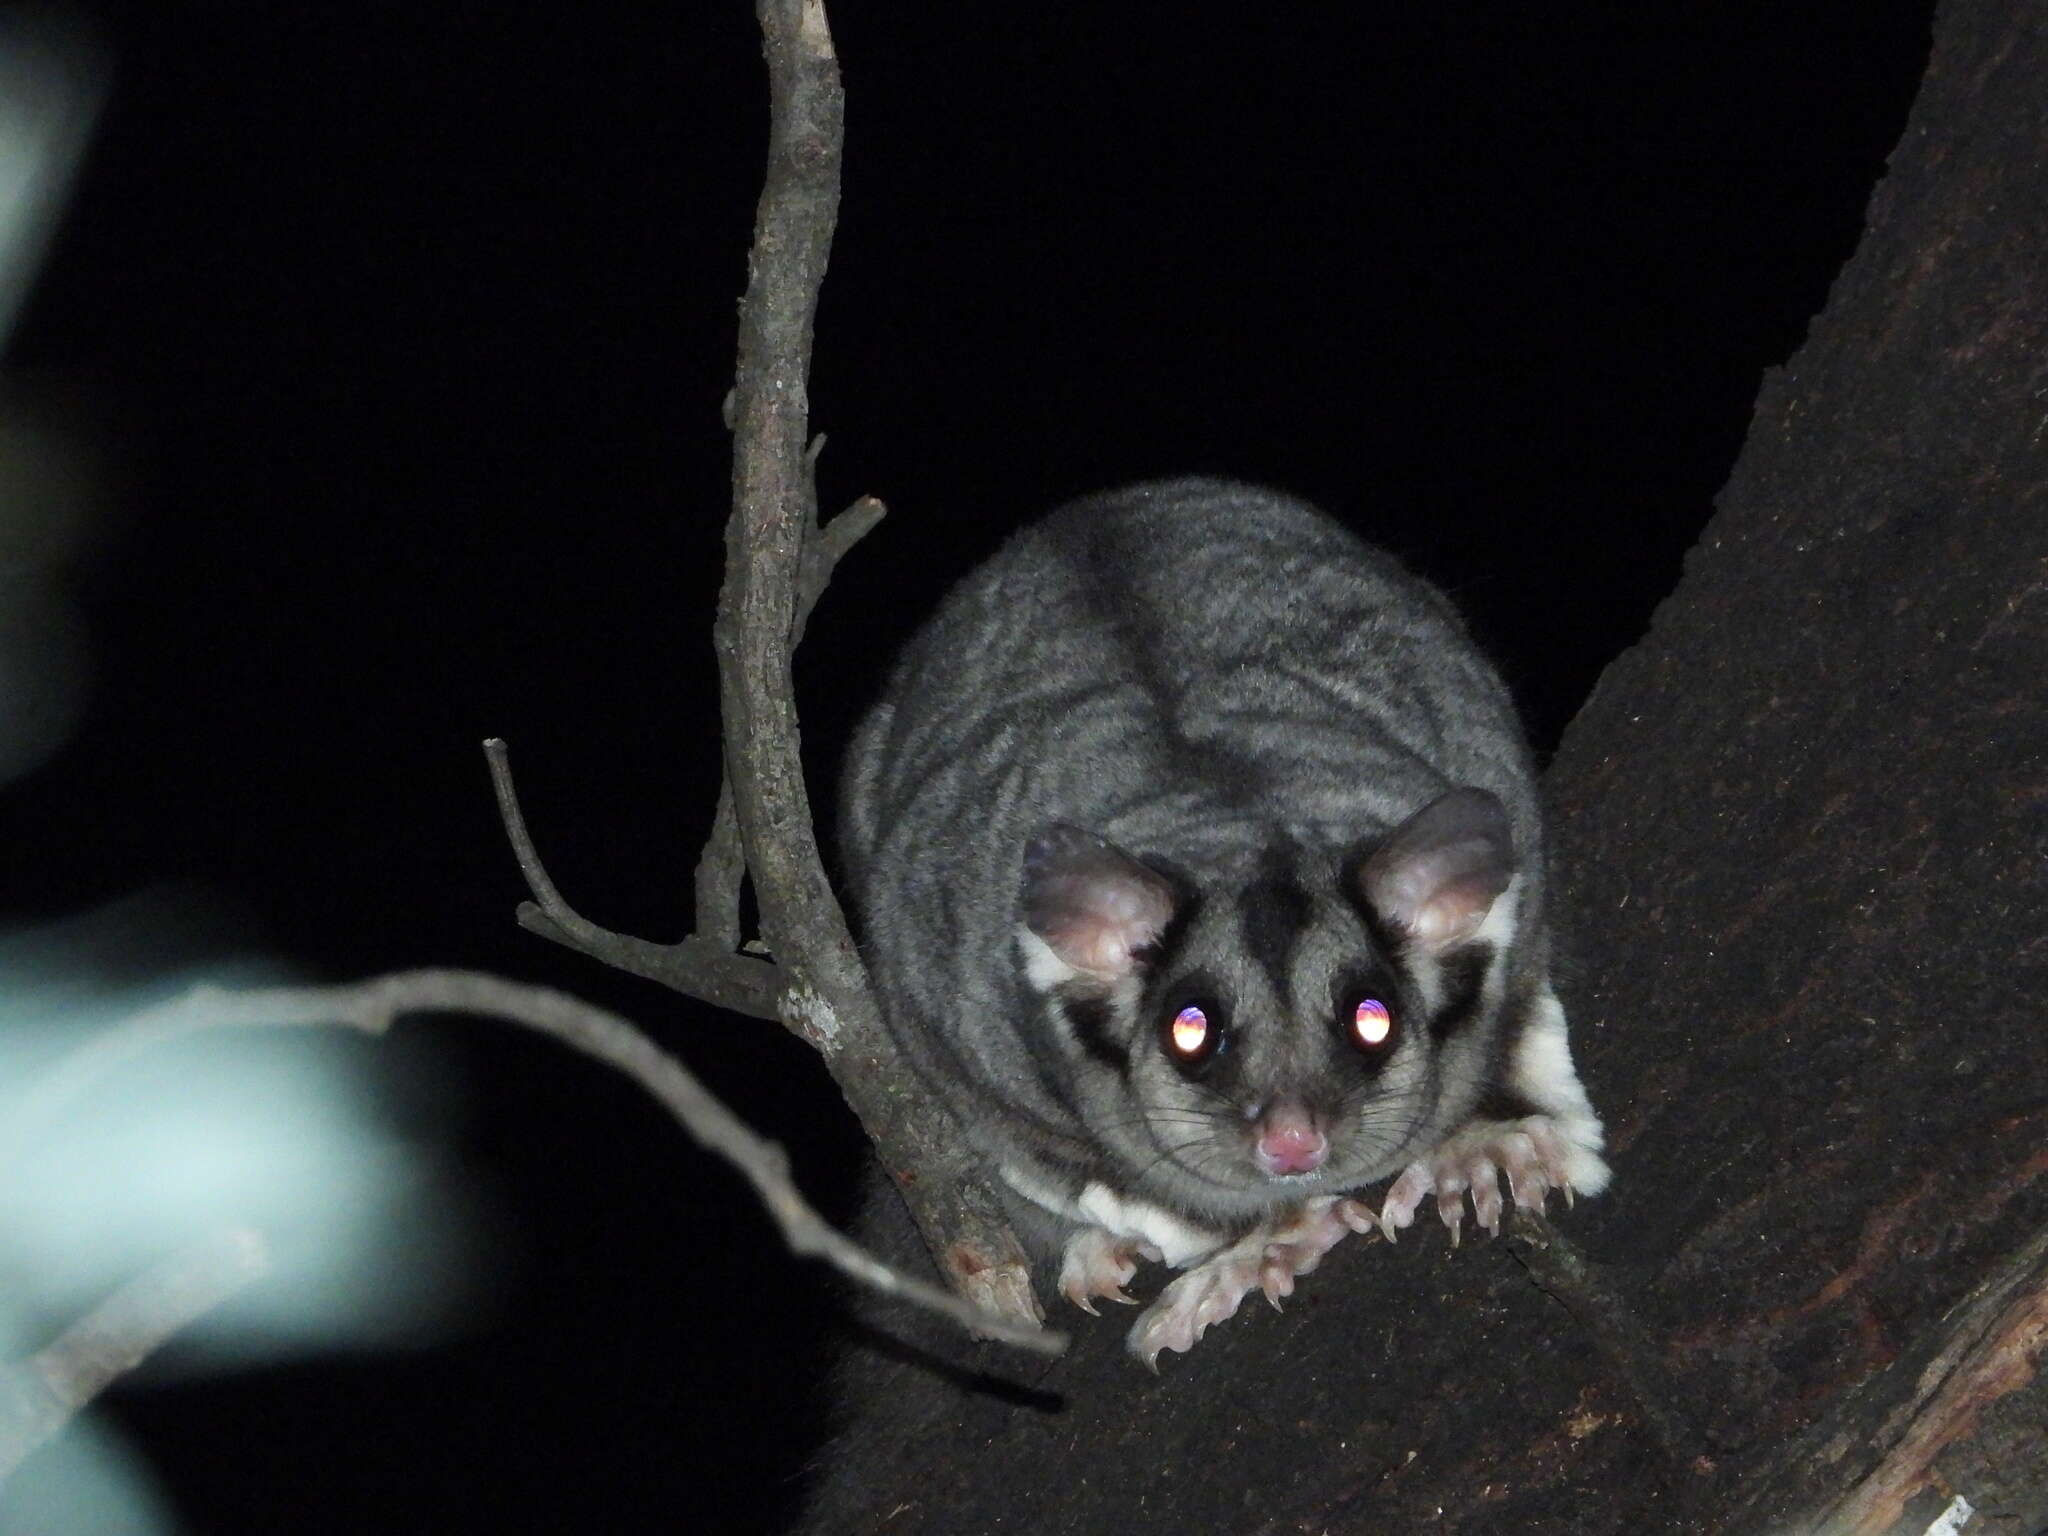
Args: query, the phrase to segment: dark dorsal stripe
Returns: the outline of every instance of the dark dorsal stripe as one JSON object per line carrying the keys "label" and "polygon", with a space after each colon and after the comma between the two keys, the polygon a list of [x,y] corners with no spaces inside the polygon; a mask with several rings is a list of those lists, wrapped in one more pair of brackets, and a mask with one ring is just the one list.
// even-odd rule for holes
{"label": "dark dorsal stripe", "polygon": [[1284,1000],[1290,997],[1289,979],[1294,951],[1312,914],[1312,901],[1297,879],[1283,851],[1271,848],[1265,855],[1259,872],[1239,895],[1239,917],[1247,951],[1265,974],[1277,996]]}

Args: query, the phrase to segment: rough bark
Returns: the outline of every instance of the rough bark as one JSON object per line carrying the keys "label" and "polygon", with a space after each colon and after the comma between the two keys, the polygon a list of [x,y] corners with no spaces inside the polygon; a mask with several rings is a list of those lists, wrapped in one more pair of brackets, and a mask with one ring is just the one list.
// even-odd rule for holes
{"label": "rough bark", "polygon": [[[713,1004],[782,1023],[817,1050],[866,1131],[960,1306],[925,1286],[918,1256],[905,1255],[913,1274],[864,1263],[873,1285],[941,1307],[978,1332],[1042,1354],[1064,1348],[1064,1336],[1044,1328],[1024,1256],[964,1129],[914,1075],[888,1036],[840,907],[823,872],[801,761],[791,664],[810,612],[838,560],[883,516],[882,504],[868,497],[821,526],[813,474],[822,439],[809,439],[808,383],[815,316],[837,219],[845,102],[823,0],[757,0],[771,95],[769,150],[740,313],[738,367],[725,418],[734,435],[733,508],[726,530],[727,563],[713,635],[719,666],[724,775],[712,829],[695,874],[695,932],[668,945],[609,931],[580,916],[553,885],[519,807],[504,742],[486,741],[501,816],[534,900],[519,907],[522,927]],[[741,881],[752,881],[763,943],[741,943]]]}
{"label": "rough bark", "polygon": [[844,100],[822,0],[759,0],[772,97],[769,159],[741,310],[738,370],[734,396],[734,511],[727,530],[727,571],[713,637],[720,659],[721,709],[732,800],[768,948],[787,975],[782,1020],[817,1048],[897,1181],[949,1283],[974,1302],[1020,1322],[1035,1316],[1023,1254],[957,1123],[921,1086],[889,1042],[841,910],[823,874],[800,758],[790,657],[800,632],[805,546],[819,537],[810,451],[807,386],[814,317],[837,214]]}
{"label": "rough bark", "polygon": [[[2013,0],[1946,0],[1926,80],[1853,258],[1799,354],[1765,380],[1746,447],[1683,580],[1643,641],[1609,668],[1550,774],[1580,971],[1570,999],[1588,1083],[1609,1117],[1617,1179],[1610,1194],[1556,1220],[1587,1283],[1538,1289],[1508,1242],[1447,1253],[1442,1238],[1341,1248],[1279,1317],[1248,1311],[1152,1380],[1119,1356],[1116,1321],[1083,1325],[1067,1360],[1023,1368],[950,1350],[954,1375],[866,1354],[850,1374],[868,1402],[823,1459],[814,1530],[1410,1530],[1622,1532],[1917,1531],[1958,1491],[1979,1510],[1969,1529],[2032,1534],[2048,1523],[2048,1395],[2034,1375],[2048,1304],[2039,1232],[2048,1209],[2048,1042],[2044,1030],[2048,719],[2048,22]],[[970,1373],[1009,1370],[1004,1394]]]}

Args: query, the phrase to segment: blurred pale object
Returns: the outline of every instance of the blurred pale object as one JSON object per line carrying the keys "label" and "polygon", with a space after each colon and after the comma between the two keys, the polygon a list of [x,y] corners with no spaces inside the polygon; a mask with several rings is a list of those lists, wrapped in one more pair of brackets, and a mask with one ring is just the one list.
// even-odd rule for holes
{"label": "blurred pale object", "polygon": [[[118,1291],[162,1273],[165,1261],[227,1233],[256,1239],[268,1267],[180,1330],[145,1369],[152,1380],[317,1351],[422,1344],[477,1315],[470,1286],[475,1202],[427,1148],[396,1133],[385,1109],[395,1098],[446,1110],[451,1086],[413,1051],[401,1082],[390,1043],[315,1027],[194,1027],[163,1040],[124,1026],[138,1011],[183,994],[195,984],[270,986],[287,980],[270,962],[204,959],[234,949],[252,927],[246,915],[201,892],[154,890],[89,915],[0,937],[0,1363],[26,1361]],[[33,1531],[39,1536],[175,1536],[146,1468],[90,1407],[0,1485],[0,1532]]]}
{"label": "blurred pale object", "polygon": [[0,1494],[0,1534],[30,1536],[175,1536],[180,1531],[146,1461],[109,1428],[89,1417],[72,1423],[61,1437],[41,1449],[23,1473],[9,1480]]}
{"label": "blurred pale object", "polygon": [[31,8],[0,9],[0,342],[11,333],[64,205],[104,95],[105,72],[99,56],[81,31],[59,13]]}
{"label": "blurred pale object", "polygon": [[[76,552],[93,507],[90,462],[61,432],[53,433],[10,392],[0,396],[0,785],[31,771],[57,750],[76,724],[87,688],[85,629],[64,580],[65,561]],[[62,211],[103,97],[105,73],[98,53],[61,14],[38,9],[0,10],[0,348],[11,334]]]}
{"label": "blurred pale object", "polygon": [[376,1089],[388,1048],[334,1031],[298,1028],[209,1030],[110,1060],[50,1115],[36,1115],[26,1142],[5,1133],[59,1059],[119,1028],[123,1015],[205,980],[217,984],[278,985],[277,967],[246,963],[153,965],[237,925],[233,914],[201,893],[154,891],[91,915],[0,939],[0,1195],[0,1357],[23,1355],[128,1279],[192,1240],[231,1226],[259,1230],[273,1258],[273,1273],[194,1330],[206,1354],[257,1354],[416,1337],[438,1315],[460,1270],[465,1233],[449,1186],[422,1148],[400,1140],[379,1120]]}

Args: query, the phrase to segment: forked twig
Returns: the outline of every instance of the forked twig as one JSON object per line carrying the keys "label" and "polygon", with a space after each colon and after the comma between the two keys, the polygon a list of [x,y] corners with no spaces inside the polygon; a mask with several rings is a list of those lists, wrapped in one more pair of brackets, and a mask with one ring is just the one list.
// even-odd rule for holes
{"label": "forked twig", "polygon": [[[887,1034],[845,920],[823,873],[800,759],[791,674],[792,651],[837,562],[883,515],[882,503],[866,497],[821,527],[814,470],[824,439],[807,437],[812,325],[837,217],[844,96],[822,0],[758,0],[771,93],[768,161],[741,310],[738,373],[723,416],[734,437],[733,508],[726,532],[727,563],[713,635],[719,665],[724,784],[693,886],[698,906],[694,935],[671,947],[618,935],[582,919],[550,883],[520,817],[502,742],[486,743],[502,814],[535,901],[518,909],[523,927],[702,999],[782,1022],[816,1047],[890,1170],[943,1274],[962,1295],[1022,1322],[1039,1318],[1027,1261],[963,1127],[921,1084]],[[742,952],[738,903],[742,879],[752,880],[768,962]]]}

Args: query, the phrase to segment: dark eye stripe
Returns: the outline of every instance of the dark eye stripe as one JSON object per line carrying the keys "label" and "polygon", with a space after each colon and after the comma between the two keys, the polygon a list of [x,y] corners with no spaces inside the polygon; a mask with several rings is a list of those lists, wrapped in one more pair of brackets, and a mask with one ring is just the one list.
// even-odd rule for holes
{"label": "dark eye stripe", "polygon": [[1063,1000],[1062,1005],[1077,1042],[1086,1054],[1128,1077],[1130,1067],[1129,1052],[1113,1033],[1113,1012],[1109,1000],[1098,998],[1070,998]]}
{"label": "dark eye stripe", "polygon": [[1494,955],[1493,946],[1481,943],[1472,945],[1455,953],[1442,964],[1440,972],[1444,1001],[1430,1022],[1432,1033],[1440,1040],[1447,1040],[1472,1023],[1478,1015],[1483,998],[1485,980]]}

